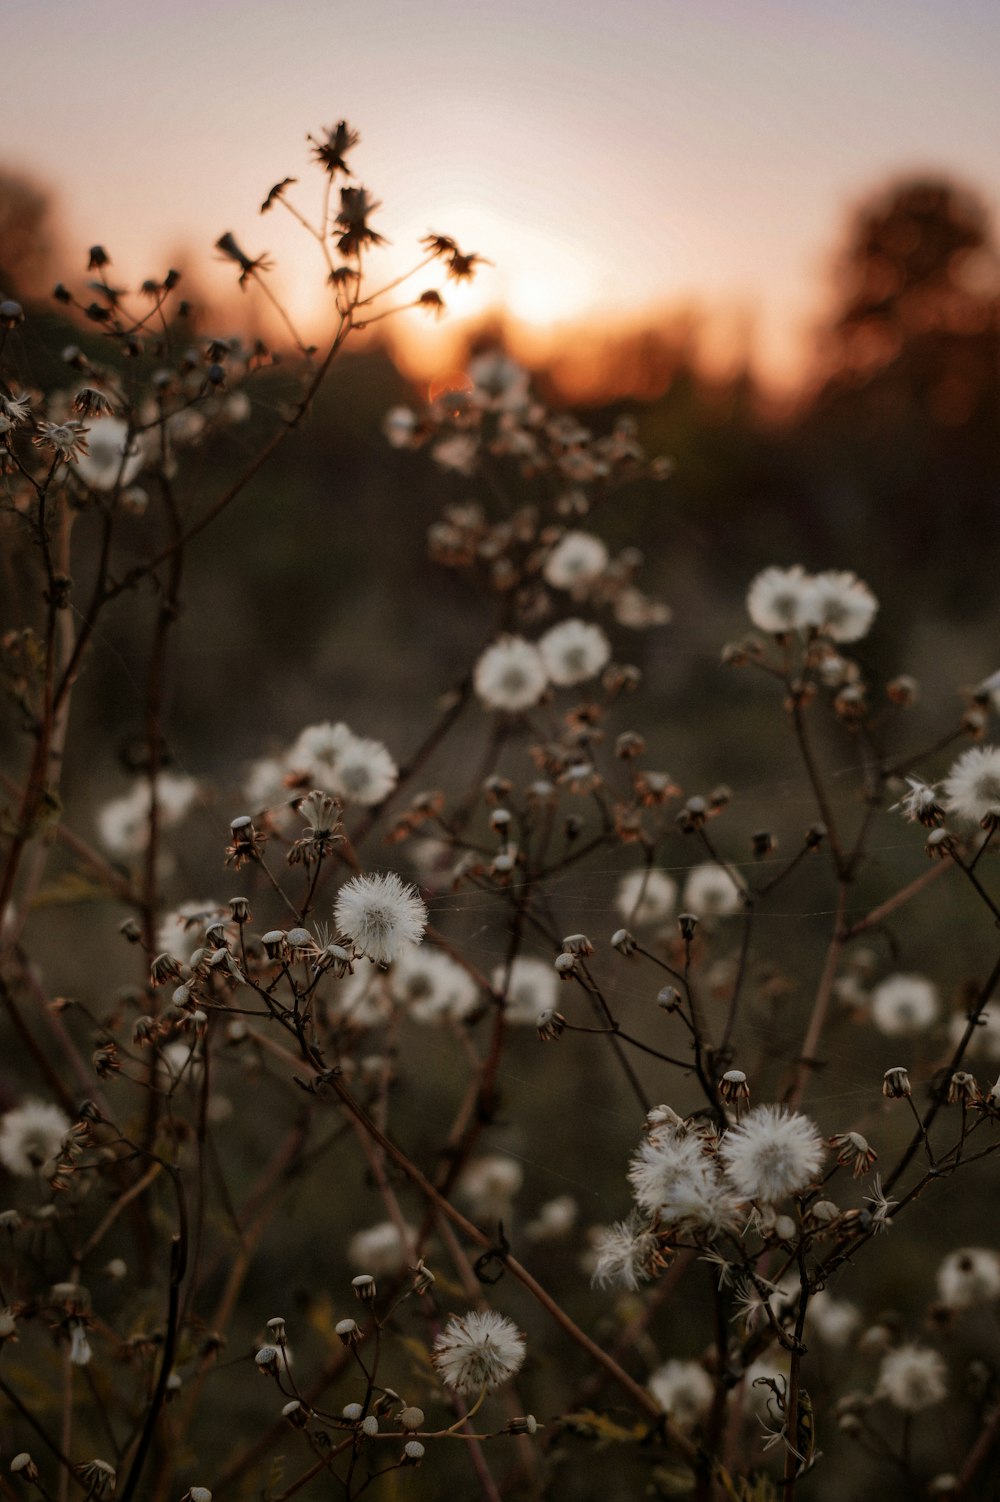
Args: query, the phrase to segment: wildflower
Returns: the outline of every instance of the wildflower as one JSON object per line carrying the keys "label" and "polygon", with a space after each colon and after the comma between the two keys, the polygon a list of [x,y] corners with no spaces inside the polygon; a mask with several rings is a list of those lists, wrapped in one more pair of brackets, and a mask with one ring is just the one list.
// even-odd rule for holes
{"label": "wildflower", "polygon": [[529,956],[519,956],[513,961],[508,978],[506,965],[496,966],[490,978],[492,987],[499,994],[504,994],[506,1019],[509,1023],[532,1025],[536,1023],[540,1013],[555,1009],[558,987],[557,978],[552,968],[545,962]]}
{"label": "wildflower", "polygon": [[130,431],[129,424],[123,419],[107,416],[91,422],[88,431],[88,451],[77,458],[77,472],[85,484],[94,490],[108,491],[131,484],[143,466],[145,453],[141,438]]}
{"label": "wildflower", "polygon": [[485,1155],[471,1161],[462,1174],[459,1184],[461,1193],[471,1207],[474,1216],[478,1221],[487,1222],[509,1219],[513,1200],[523,1185],[523,1169],[514,1158],[498,1153]]}
{"label": "wildflower", "polygon": [[63,1138],[70,1129],[71,1123],[60,1107],[50,1103],[29,1099],[19,1106],[5,1113],[0,1120],[0,1161],[13,1175],[30,1176],[59,1153]]}
{"label": "wildflower", "polygon": [[751,581],[746,600],[746,607],[751,620],[758,629],[775,635],[802,629],[806,623],[806,608],[809,595],[809,579],[802,567],[797,565],[788,570],[771,566],[760,573]]}
{"label": "wildflower", "polygon": [[74,1466],[73,1470],[85,1486],[87,1498],[95,1499],[114,1496],[117,1479],[116,1471],[110,1464],[100,1459],[95,1459],[89,1462]]}
{"label": "wildflower", "polygon": [[929,828],[937,827],[943,819],[943,811],[937,800],[937,784],[926,784],[914,777],[907,777],[906,781],[910,790],[890,811],[901,810],[909,822],[918,822]]}
{"label": "wildflower", "polygon": [[666,1264],[658,1238],[649,1221],[634,1209],[627,1219],[606,1227],[597,1228],[593,1235],[593,1248],[590,1260],[592,1281],[598,1287],[616,1286],[635,1291]]}
{"label": "wildflower", "polygon": [[747,1101],[750,1097],[750,1090],[746,1074],[742,1070],[733,1069],[725,1072],[721,1079],[719,1087],[720,1098],[725,1102]]}
{"label": "wildflower", "polygon": [[0,392],[0,413],[10,426],[17,426],[26,421],[31,415],[31,399],[29,394],[23,391],[17,396],[6,396]]}
{"label": "wildflower", "polygon": [[872,1194],[865,1196],[866,1202],[872,1206],[870,1213],[872,1223],[878,1231],[887,1231],[891,1223],[891,1212],[896,1207],[898,1202],[887,1197],[882,1188],[881,1176],[877,1174],[873,1178]]}
{"label": "wildflower", "polygon": [[505,634],[484,651],[475,665],[473,679],[476,694],[488,708],[514,713],[525,710],[538,702],[547,687],[548,679],[546,668],[539,650],[520,636]]}
{"label": "wildflower", "polygon": [[542,1204],[534,1220],[525,1225],[525,1236],[534,1241],[547,1241],[556,1239],[568,1233],[575,1225],[578,1213],[577,1203],[571,1195],[562,1195]]}
{"label": "wildflower", "polygon": [[347,1251],[348,1262],[377,1276],[393,1277],[407,1266],[408,1246],[415,1244],[417,1232],[410,1226],[405,1224],[406,1246],[401,1239],[399,1230],[393,1222],[386,1221],[356,1233],[348,1242]]}
{"label": "wildflower", "polygon": [[553,627],[539,640],[538,647],[546,671],[552,682],[560,686],[571,686],[597,676],[606,665],[611,655],[610,645],[604,633],[598,626],[574,619],[564,621]]}
{"label": "wildflower", "polygon": [[289,751],[287,761],[290,768],[321,787],[332,790],[332,777],[342,754],[354,738],[348,726],[342,722],[334,724],[323,722],[303,728]]}
{"label": "wildflower", "polygon": [[852,1131],[835,1135],[829,1140],[831,1147],[837,1149],[837,1161],[840,1166],[851,1166],[854,1177],[859,1177],[866,1173],[878,1156],[861,1134]]}
{"label": "wildflower", "polygon": [[822,1289],[814,1293],[808,1303],[806,1317],[807,1327],[815,1331],[824,1342],[834,1348],[841,1349],[847,1345],[861,1321],[861,1312],[856,1305],[846,1300],[838,1300]]}
{"label": "wildflower", "polygon": [[984,826],[1000,821],[1000,746],[971,747],[954,763],[944,783],[944,791],[947,797],[947,809],[969,823],[978,823]]}
{"label": "wildflower", "polygon": [[350,128],[345,120],[341,120],[333,128],[324,128],[324,134],[322,138],[307,137],[312,149],[314,157],[332,178],[339,171],[350,177],[351,171],[345,160],[346,153],[357,145],[360,138],[358,132]]}
{"label": "wildflower", "polygon": [[395,788],[398,778],[398,768],[386,747],[377,740],[351,736],[342,746],[330,775],[329,789],[347,801],[369,806],[379,803]]}
{"label": "wildflower", "polygon": [[738,1192],[750,1199],[773,1203],[808,1187],[820,1169],[823,1156],[823,1144],[817,1129],[809,1119],[798,1113],[790,1113],[778,1106],[768,1105],[754,1108],[737,1127],[727,1132],[721,1143],[720,1152],[729,1181]]}
{"label": "wildflower", "polygon": [[912,1090],[907,1069],[903,1066],[893,1066],[885,1071],[883,1079],[882,1093],[885,1098],[906,1098],[912,1096]]}
{"label": "wildflower", "polygon": [[578,530],[570,530],[563,534],[546,559],[543,569],[543,575],[547,583],[554,588],[575,593],[582,591],[604,573],[609,561],[608,551],[602,540],[593,534]]}
{"label": "wildflower", "polygon": [[114,408],[112,403],[105,393],[96,388],[90,387],[83,387],[76,394],[72,402],[73,410],[79,413],[85,418],[103,418],[114,415]]}
{"label": "wildflower", "polygon": [[689,870],[684,886],[683,899],[685,909],[697,916],[708,920],[733,915],[742,909],[742,893],[733,878],[726,869],[713,863],[705,863]]}
{"label": "wildflower", "polygon": [[[140,854],[148,842],[151,797],[149,780],[136,781],[131,793],[111,801],[100,810],[97,821],[99,836],[103,844],[115,854],[124,856]],[[199,794],[199,785],[193,778],[167,771],[157,774],[155,792],[160,828],[167,828],[179,823],[189,811]]]}
{"label": "wildflower", "polygon": [[947,1104],[975,1104],[982,1098],[980,1088],[974,1076],[966,1071],[956,1071],[950,1077],[947,1094]]}
{"label": "wildflower", "polygon": [[482,354],[469,363],[469,375],[473,383],[475,400],[492,410],[517,411],[527,406],[530,398],[528,373],[499,349]]}
{"label": "wildflower", "polygon": [[380,208],[380,203],[371,199],[366,188],[359,187],[342,187],[340,191],[340,209],[336,217],[336,224],[341,231],[337,241],[339,251],[346,257],[356,256],[365,245],[377,246],[384,243],[384,237],[372,229],[367,222],[368,216]]}
{"label": "wildflower", "polygon": [[416,1021],[427,1023],[448,1020],[461,1020],[475,1010],[479,1000],[479,991],[474,981],[465,969],[445,954],[425,946],[404,952],[393,966],[389,976],[389,986],[394,999],[404,1006]]}
{"label": "wildflower", "polygon": [[383,419],[382,430],[391,446],[399,449],[411,447],[419,426],[416,414],[409,408],[398,406],[389,410]]}
{"label": "wildflower", "polygon": [[870,589],[850,571],[827,571],[817,575],[809,582],[805,608],[807,622],[835,641],[846,643],[857,641],[867,635],[878,609],[878,602]]}
{"label": "wildflower", "polygon": [[674,1219],[674,1201],[677,1190],[690,1184],[692,1180],[703,1181],[711,1170],[700,1140],[695,1134],[665,1126],[655,1130],[643,1141],[631,1160],[628,1175],[637,1203],[652,1215],[659,1215],[665,1222]]}
{"label": "wildflower", "polygon": [[713,1381],[698,1362],[672,1359],[652,1373],[648,1381],[649,1388],[656,1400],[679,1428],[689,1430],[698,1424],[707,1414],[711,1406],[714,1393]]}
{"label": "wildflower", "polygon": [[947,1255],[938,1268],[937,1285],[941,1300],[949,1309],[960,1310],[988,1303],[1000,1297],[1000,1256],[991,1249],[976,1247],[957,1249]]}
{"label": "wildflower", "polygon": [[452,1316],[443,1332],[437,1335],[431,1357],[444,1383],[459,1393],[475,1393],[494,1390],[515,1375],[522,1365],[526,1354],[524,1337],[511,1321],[493,1311],[478,1312],[472,1311],[463,1316]]}
{"label": "wildflower", "polygon": [[80,458],[86,455],[88,448],[87,434],[89,430],[78,421],[72,420],[62,423],[38,422],[36,435],[32,441],[36,446],[51,449],[61,461],[79,463]]}
{"label": "wildflower", "polygon": [[940,1355],[931,1348],[914,1344],[905,1344],[887,1353],[882,1361],[875,1389],[876,1396],[888,1399],[894,1406],[907,1413],[916,1413],[940,1401],[946,1396],[947,1388],[945,1363]]}
{"label": "wildflower", "polygon": [[665,921],[674,910],[677,898],[677,885],[667,873],[656,868],[641,867],[627,873],[620,880],[615,900],[617,910],[627,922],[640,927],[654,925]]}
{"label": "wildflower", "polygon": [[876,1027],[886,1036],[899,1036],[918,1032],[930,1026],[936,1019],[938,1012],[938,996],[935,986],[927,979],[918,975],[897,974],[887,977],[873,990],[871,1002],[871,1017]]}
{"label": "wildflower", "polygon": [[427,910],[416,889],[403,883],[394,872],[352,877],[339,891],[334,909],[334,918],[340,932],[351,940],[356,950],[378,964],[387,964],[401,955],[408,946],[420,943],[427,920]]}

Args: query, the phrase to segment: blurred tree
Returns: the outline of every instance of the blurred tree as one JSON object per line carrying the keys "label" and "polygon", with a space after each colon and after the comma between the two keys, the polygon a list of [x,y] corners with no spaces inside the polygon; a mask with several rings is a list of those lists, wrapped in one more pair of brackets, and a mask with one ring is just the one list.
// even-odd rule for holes
{"label": "blurred tree", "polygon": [[47,284],[54,237],[51,220],[51,201],[45,190],[25,177],[0,167],[0,288],[9,295],[38,295]]}

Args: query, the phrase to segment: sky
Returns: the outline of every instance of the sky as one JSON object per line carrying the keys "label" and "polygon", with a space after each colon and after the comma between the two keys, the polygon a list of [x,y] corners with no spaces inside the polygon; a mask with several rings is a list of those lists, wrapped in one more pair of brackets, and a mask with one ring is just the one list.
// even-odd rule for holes
{"label": "sky", "polygon": [[[6,67],[0,112],[0,167],[30,173],[52,189],[67,246],[107,245],[120,281],[138,281],[181,257],[208,289],[233,285],[233,269],[215,264],[213,241],[228,229],[253,253],[268,249],[279,263],[274,283],[307,331],[317,326],[325,303],[316,245],[279,210],[260,220],[258,206],[273,182],[295,175],[297,204],[312,214],[322,187],[304,138],[345,116],[363,135],[352,160],[360,179],[385,206],[372,222],[392,240],[386,272],[408,269],[427,230],[443,231],[495,263],[454,300],[456,318],[498,303],[508,309],[523,340],[541,347],[571,342],[579,325],[608,335],[657,309],[697,307],[721,351],[749,339],[763,370],[778,383],[794,378],[829,290],[832,259],[851,206],[895,174],[932,170],[962,178],[1000,214],[999,6],[992,0],[463,0],[174,0],[154,6],[149,0],[5,0]],[[450,333],[408,313],[405,326],[410,360],[429,369],[448,358]]]}

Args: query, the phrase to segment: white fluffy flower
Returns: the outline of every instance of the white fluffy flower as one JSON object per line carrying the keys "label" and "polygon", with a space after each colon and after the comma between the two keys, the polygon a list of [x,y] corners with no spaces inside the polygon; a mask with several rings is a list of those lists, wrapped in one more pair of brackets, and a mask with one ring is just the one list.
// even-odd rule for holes
{"label": "white fluffy flower", "polygon": [[435,1338],[432,1360],[443,1382],[457,1392],[478,1394],[481,1390],[492,1391],[515,1375],[523,1363],[526,1352],[524,1337],[511,1321],[491,1310],[451,1317],[444,1331]]}
{"label": "white fluffy flower", "polygon": [[897,974],[886,978],[873,991],[871,1001],[871,1017],[876,1027],[887,1036],[898,1036],[918,1032],[928,1027],[936,1020],[938,1013],[938,993],[932,982],[919,975]]}
{"label": "white fluffy flower", "polygon": [[698,1362],[671,1359],[649,1376],[648,1386],[656,1400],[679,1428],[689,1430],[695,1426],[707,1415],[712,1403],[714,1392],[712,1379]]}
{"label": "white fluffy flower", "polygon": [[327,1004],[328,1015],[332,1021],[361,1029],[375,1027],[387,1020],[393,1009],[393,998],[386,975],[368,966],[344,977],[329,997]]}
{"label": "white fluffy flower", "polygon": [[605,667],[611,656],[610,644],[600,627],[574,618],[562,622],[551,628],[537,643],[547,674],[553,683],[560,686],[571,686],[594,677]]}
{"label": "white fluffy flower", "polygon": [[571,1195],[562,1195],[544,1203],[533,1220],[525,1226],[525,1236],[534,1241],[545,1241],[557,1239],[569,1232],[575,1225],[578,1213],[577,1203]]}
{"label": "white fluffy flower", "polygon": [[[979,1024],[974,1030],[965,1055],[967,1060],[983,1059],[992,1062],[1000,1062],[1000,1007],[994,1006],[985,1010],[981,1015]],[[951,1043],[956,1046],[966,1031],[967,1019],[963,1012],[952,1016],[949,1031]]]}
{"label": "white fluffy flower", "polygon": [[643,1140],[631,1161],[628,1176],[638,1205],[656,1218],[661,1225],[716,1233],[735,1226],[738,1213],[738,1199],[719,1177],[714,1160],[705,1150],[705,1145],[699,1136],[667,1124],[659,1127]]}
{"label": "white fluffy flower", "polygon": [[527,406],[530,399],[529,373],[499,349],[485,352],[470,361],[468,370],[474,386],[473,397],[479,404],[493,410],[518,410]]}
{"label": "white fluffy flower", "polygon": [[964,1309],[991,1302],[1000,1296],[1000,1256],[992,1249],[976,1247],[956,1249],[946,1256],[938,1268],[937,1283],[940,1300],[951,1309]]}
{"label": "white fluffy flower", "polygon": [[642,927],[664,922],[676,908],[677,885],[670,876],[656,868],[639,867],[625,874],[620,881],[615,901],[617,910],[627,924]]}
{"label": "white fluffy flower", "polygon": [[985,820],[1000,819],[1000,747],[984,746],[968,749],[952,766],[944,783],[944,791],[947,797],[947,809],[969,823],[980,823]]}
{"label": "white fluffy flower", "polygon": [[721,1143],[720,1152],[729,1181],[738,1192],[748,1198],[770,1204],[807,1188],[814,1179],[822,1164],[824,1148],[819,1132],[810,1119],[798,1113],[790,1113],[780,1106],[764,1105],[752,1109],[739,1125],[726,1133]]}
{"label": "white fluffy flower", "polygon": [[344,722],[322,722],[303,728],[288,753],[287,760],[289,767],[295,772],[309,779],[325,790],[332,791],[331,779],[343,751],[356,738]]}
{"label": "white fluffy flower", "polygon": [[878,602],[868,586],[849,571],[827,571],[814,576],[809,582],[805,609],[808,624],[814,626],[834,641],[846,643],[857,641],[868,634],[878,610]]}
{"label": "white fluffy flower", "polygon": [[[149,833],[150,785],[147,779],[135,782],[131,792],[104,805],[97,817],[99,836],[105,847],[117,855],[136,855],[146,848]],[[158,775],[156,781],[156,797],[160,826],[167,829],[176,824],[187,814],[199,794],[199,784],[188,776],[165,771]]]}
{"label": "white fluffy flower", "polygon": [[759,573],[750,584],[746,600],[746,607],[751,620],[759,630],[775,634],[798,630],[807,624],[806,612],[810,580],[802,567],[797,565],[789,569],[772,566]]}
{"label": "white fluffy flower", "polygon": [[[508,1023],[534,1025],[540,1013],[555,1008],[559,983],[554,967],[540,960],[529,956],[518,956],[513,962],[506,991],[505,1017]],[[507,973],[507,965],[501,964],[493,969],[491,983],[495,991],[502,992]]]}
{"label": "white fluffy flower", "polygon": [[459,1181],[459,1189],[476,1219],[484,1221],[509,1220],[512,1201],[523,1185],[523,1169],[515,1159],[496,1152],[472,1160],[463,1172]]}
{"label": "white fluffy flower", "polygon": [[947,1393],[947,1370],[942,1358],[934,1349],[913,1344],[907,1344],[887,1353],[882,1361],[875,1389],[876,1396],[886,1398],[896,1407],[907,1413],[916,1413],[942,1400]]}
{"label": "white fluffy flower", "polygon": [[615,1286],[635,1290],[650,1279],[658,1263],[658,1242],[647,1220],[634,1210],[628,1218],[609,1227],[598,1228],[593,1234],[593,1251],[590,1259],[593,1284],[602,1287]]}
{"label": "white fluffy flower", "polygon": [[85,484],[94,489],[105,491],[114,489],[116,485],[127,486],[136,478],[144,462],[144,451],[141,438],[135,434],[129,439],[128,423],[112,416],[91,421],[88,425],[87,438],[88,452],[77,454],[77,472]]}
{"label": "white fluffy flower", "polygon": [[478,988],[469,973],[447,955],[426,945],[405,952],[393,966],[389,976],[389,984],[394,997],[418,1022],[431,1023],[450,1019],[460,1020],[476,1008],[479,998]]}
{"label": "white fluffy flower", "polygon": [[573,592],[585,587],[602,575],[608,564],[609,558],[607,548],[601,539],[593,534],[579,530],[569,530],[561,537],[547,557],[543,569],[544,578],[552,587]]}
{"label": "white fluffy flower", "polygon": [[825,1343],[836,1349],[845,1348],[861,1321],[861,1310],[850,1301],[834,1299],[829,1293],[821,1289],[813,1294],[807,1306],[806,1323],[808,1328],[815,1331]]}
{"label": "white fluffy flower", "polygon": [[[347,1252],[348,1261],[361,1272],[376,1276],[394,1276],[406,1267],[407,1253],[396,1226],[392,1221],[385,1221],[357,1233],[348,1241]],[[409,1245],[415,1244],[416,1233],[412,1227],[404,1225]]]}
{"label": "white fluffy flower", "polygon": [[400,957],[407,947],[420,943],[427,921],[427,910],[416,889],[406,884],[392,871],[375,875],[360,875],[352,878],[339,890],[334,909],[334,918],[340,933],[348,938],[358,952],[378,964],[387,964]]}
{"label": "white fluffy flower", "polygon": [[547,671],[538,649],[522,637],[515,635],[504,635],[485,650],[475,665],[473,679],[476,694],[487,708],[516,713],[525,710],[538,702],[548,685]]}
{"label": "white fluffy flower", "polygon": [[348,802],[371,806],[382,801],[395,787],[398,779],[398,768],[384,744],[376,740],[351,735],[342,746],[329,774],[328,790]]}
{"label": "white fluffy flower", "polygon": [[742,899],[739,887],[724,868],[709,862],[690,869],[686,879],[683,892],[683,908],[703,919],[710,920],[735,914],[742,910]]}
{"label": "white fluffy flower", "polygon": [[247,770],[242,789],[250,813],[259,813],[279,804],[286,804],[292,796],[285,781],[287,768],[284,762],[273,756],[254,761]]}
{"label": "white fluffy flower", "polygon": [[71,1123],[62,1110],[54,1104],[31,1099],[5,1113],[0,1121],[0,1161],[13,1175],[29,1176],[58,1153],[64,1136],[70,1129]]}
{"label": "white fluffy flower", "polygon": [[156,937],[156,951],[169,953],[176,958],[184,960],[192,950],[201,944],[205,927],[211,922],[229,918],[229,912],[210,900],[203,901],[189,900],[163,916],[157,928]]}

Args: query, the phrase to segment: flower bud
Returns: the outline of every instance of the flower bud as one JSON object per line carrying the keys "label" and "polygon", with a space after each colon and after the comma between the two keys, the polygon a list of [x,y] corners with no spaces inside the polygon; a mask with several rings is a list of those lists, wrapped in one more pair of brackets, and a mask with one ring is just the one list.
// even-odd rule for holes
{"label": "flower bud", "polygon": [[552,1009],[547,1009],[538,1015],[536,1025],[540,1040],[544,1042],[557,1040],[565,1030],[566,1020],[562,1014]]}
{"label": "flower bud", "polygon": [[912,1092],[907,1069],[903,1066],[893,1066],[885,1071],[883,1079],[882,1093],[885,1098],[906,1098],[911,1096]]}
{"label": "flower bud", "polygon": [[354,1319],[348,1318],[338,1322],[335,1327],[335,1332],[346,1347],[356,1346],[360,1343],[362,1336],[360,1328]]}
{"label": "flower bud", "polygon": [[370,1275],[359,1275],[352,1279],[352,1286],[356,1296],[362,1303],[373,1303],[376,1297],[377,1291],[375,1278]]}
{"label": "flower bud", "polygon": [[684,941],[688,944],[694,937],[699,920],[698,915],[691,913],[680,913],[677,920],[681,935]]}
{"label": "flower bud", "polygon": [[611,946],[622,955],[627,957],[635,953],[637,946],[636,941],[631,933],[626,928],[620,928],[613,933],[611,940]]}

